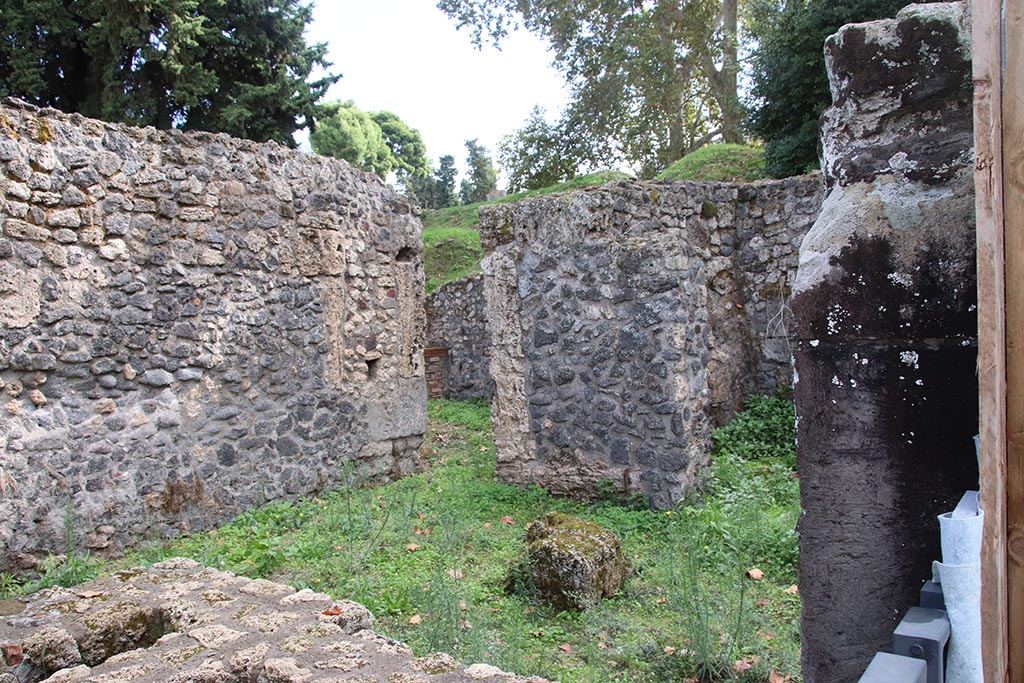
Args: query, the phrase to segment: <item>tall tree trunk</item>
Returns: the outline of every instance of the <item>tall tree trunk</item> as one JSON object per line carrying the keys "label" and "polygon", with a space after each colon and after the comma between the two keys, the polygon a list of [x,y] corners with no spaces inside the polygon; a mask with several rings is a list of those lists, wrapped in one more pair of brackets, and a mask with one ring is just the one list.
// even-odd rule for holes
{"label": "tall tree trunk", "polygon": [[724,49],[723,66],[721,70],[721,85],[717,88],[720,94],[719,101],[722,114],[723,137],[727,143],[743,143],[743,138],[740,126],[743,116],[743,109],[739,101],[737,77],[739,68],[738,59],[738,0],[723,0],[721,12],[725,44]]}

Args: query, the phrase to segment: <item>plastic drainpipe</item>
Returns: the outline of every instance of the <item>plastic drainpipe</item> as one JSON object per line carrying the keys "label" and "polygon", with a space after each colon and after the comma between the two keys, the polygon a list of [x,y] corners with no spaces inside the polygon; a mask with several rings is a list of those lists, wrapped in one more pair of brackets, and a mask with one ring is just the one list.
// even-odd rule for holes
{"label": "plastic drainpipe", "polygon": [[951,631],[946,663],[945,683],[984,683],[981,656],[981,547],[984,513],[978,508],[978,491],[967,491],[953,511],[939,515],[942,561],[933,563],[933,580],[941,584]]}

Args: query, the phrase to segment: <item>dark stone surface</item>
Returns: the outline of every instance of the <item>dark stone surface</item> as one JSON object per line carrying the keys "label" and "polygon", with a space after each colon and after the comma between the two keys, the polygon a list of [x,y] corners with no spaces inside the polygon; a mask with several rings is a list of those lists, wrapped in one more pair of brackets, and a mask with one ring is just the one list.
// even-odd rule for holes
{"label": "dark stone surface", "polygon": [[[965,490],[977,488],[978,472],[971,438],[977,431],[977,389],[973,275],[922,258],[913,285],[904,288],[887,278],[896,266],[884,253],[890,245],[880,238],[849,246],[836,264],[844,276],[794,298],[794,307],[802,334],[794,355],[799,377],[794,394],[798,410],[798,467],[801,478],[801,501],[799,582],[803,604],[804,675],[807,681],[855,681],[876,651],[886,649],[903,612],[916,603],[920,583],[931,576],[931,560],[940,558],[937,515],[952,509]],[[829,333],[829,311],[850,311],[838,332]]]}
{"label": "dark stone surface", "polygon": [[969,44],[963,2],[907,6],[896,19],[844,27],[826,44],[835,105],[823,115],[822,163],[829,192],[818,221],[805,238],[792,303],[798,329],[795,392],[801,498],[799,584],[803,605],[801,633],[803,674],[805,683],[855,683],[877,650],[888,650],[894,628],[908,608],[917,603],[918,591],[940,554],[937,515],[952,509],[965,490],[977,488],[978,472],[972,439],[978,428],[976,360],[976,294]]}
{"label": "dark stone surface", "polygon": [[[878,23],[848,25],[827,40],[825,46],[834,101],[832,109],[825,116],[825,177],[828,188],[835,182],[849,183],[870,180],[879,175],[893,172],[893,157],[900,154],[899,166],[908,179],[932,185],[950,180],[964,161],[964,152],[973,146],[971,56],[964,16],[948,9],[955,3],[936,3],[929,10],[904,13],[899,20],[889,20],[885,31],[894,38],[884,44],[877,39]],[[848,129],[831,123],[851,114],[864,118],[865,124]]]}
{"label": "dark stone surface", "polygon": [[[476,274],[445,284],[427,297],[426,305],[427,327],[427,346],[447,349],[448,353],[444,368],[443,394],[447,397],[460,399],[479,398],[491,398],[494,391],[494,383],[489,374],[490,348],[486,324],[483,278]],[[557,341],[557,334],[552,331],[555,335],[549,343]]]}
{"label": "dark stone surface", "polygon": [[609,184],[563,196],[545,196],[481,208],[481,240],[493,253],[484,263],[488,316],[492,338],[492,372],[497,388],[494,409],[499,478],[516,483],[537,483],[553,491],[586,498],[609,486],[622,493],[645,496],[657,507],[672,507],[701,477],[710,453],[709,430],[728,419],[750,393],[774,391],[792,381],[788,297],[797,266],[796,246],[820,209],[820,178],[809,176],[752,184],[642,182]]}

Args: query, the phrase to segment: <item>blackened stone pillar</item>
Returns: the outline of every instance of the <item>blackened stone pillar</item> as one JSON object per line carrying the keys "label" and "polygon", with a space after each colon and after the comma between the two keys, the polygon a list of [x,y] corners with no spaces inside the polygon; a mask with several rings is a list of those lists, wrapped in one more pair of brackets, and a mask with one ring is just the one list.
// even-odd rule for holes
{"label": "blackened stone pillar", "polygon": [[969,14],[961,2],[907,6],[895,19],[847,26],[828,39],[825,48],[834,103],[822,120],[823,169],[828,193],[820,217],[803,242],[793,302],[800,337],[795,353],[799,472],[801,477],[800,568],[804,678],[807,683],[856,682],[875,651],[886,647],[901,616],[916,600],[917,592],[940,553],[936,515],[952,508],[963,491],[977,485],[977,466],[970,437],[977,432],[976,319]]}

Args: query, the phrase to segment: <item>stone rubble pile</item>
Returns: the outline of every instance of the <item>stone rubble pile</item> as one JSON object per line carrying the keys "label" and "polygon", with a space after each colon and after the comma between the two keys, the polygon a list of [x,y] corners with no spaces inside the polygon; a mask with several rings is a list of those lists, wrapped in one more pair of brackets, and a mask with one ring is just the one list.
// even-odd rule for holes
{"label": "stone rubble pile", "polygon": [[466,667],[444,653],[415,657],[408,646],[372,631],[373,616],[359,603],[332,600],[328,595],[260,579],[253,580],[205,567],[192,560],[177,557],[146,568],[131,568],[69,589],[51,588],[32,596],[22,612],[0,619],[0,647],[6,664],[0,670],[20,683],[207,683],[467,683],[475,682],[548,683],[539,677],[522,678],[482,663]]}

